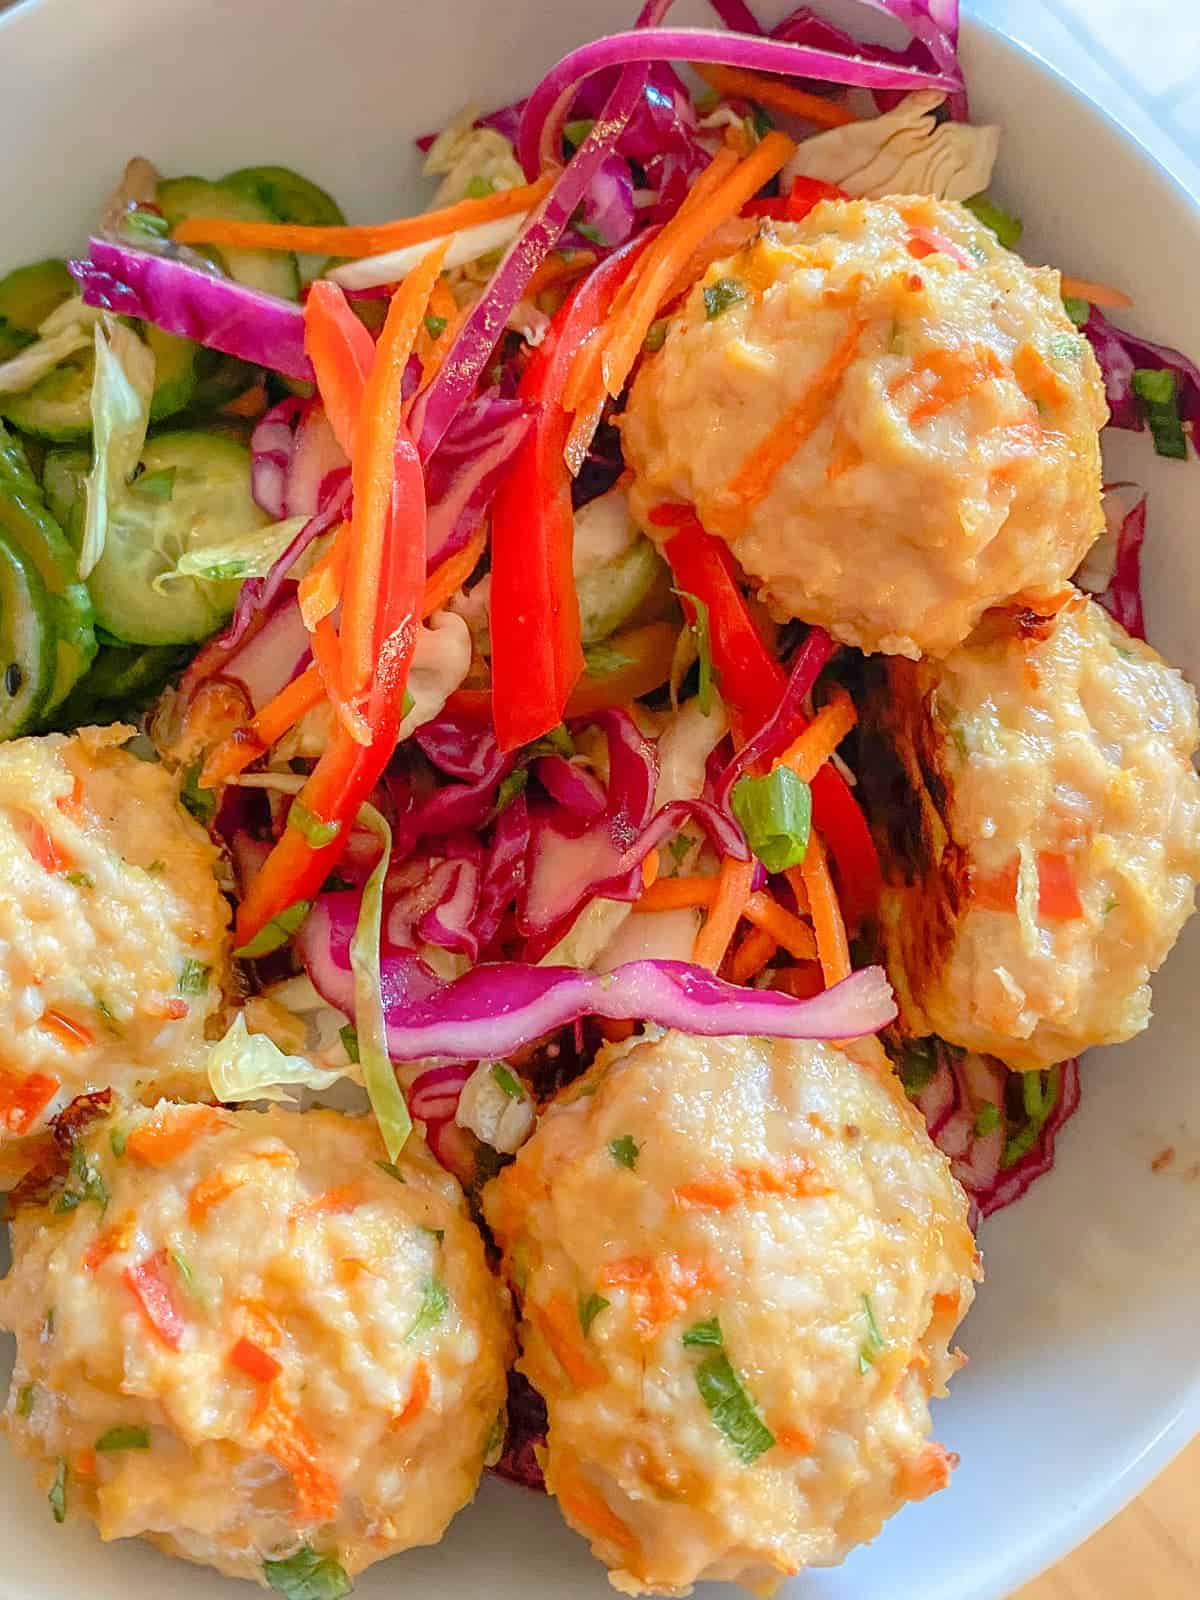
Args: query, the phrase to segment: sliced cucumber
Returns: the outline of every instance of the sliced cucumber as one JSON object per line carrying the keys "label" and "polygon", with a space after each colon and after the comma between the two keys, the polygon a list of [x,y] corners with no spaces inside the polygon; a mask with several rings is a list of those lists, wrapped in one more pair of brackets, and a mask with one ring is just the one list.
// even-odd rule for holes
{"label": "sliced cucumber", "polygon": [[[257,200],[264,205],[281,221],[300,225],[335,226],[345,225],[345,218],[339,206],[327,192],[289,168],[269,165],[241,169],[226,176],[221,182]],[[296,259],[302,283],[307,283],[320,276],[327,260],[325,256],[300,254]]]}
{"label": "sliced cucumber", "polygon": [[[156,201],[172,227],[189,216],[254,222],[276,222],[280,218],[257,197],[227,184],[210,182],[193,176],[159,182]],[[299,292],[299,277],[294,256],[288,252],[204,247],[202,253],[213,255],[235,279],[256,289],[289,299],[297,299]]]}
{"label": "sliced cucumber", "polygon": [[57,446],[46,452],[42,477],[43,490],[49,511],[77,552],[81,536],[84,482],[91,468],[91,453],[89,448],[77,446]]}
{"label": "sliced cucumber", "polygon": [[165,332],[150,323],[141,328],[142,335],[155,355],[155,386],[151,402],[150,423],[154,424],[173,416],[191,403],[197,387],[197,359],[201,347],[192,341]]}
{"label": "sliced cucumber", "polygon": [[55,675],[54,635],[49,597],[33,563],[0,533],[0,740],[14,738],[33,727],[43,712]]}
{"label": "sliced cucumber", "polygon": [[211,433],[182,431],[162,434],[147,444],[142,461],[144,479],[173,472],[169,497],[139,493],[136,480],[111,513],[104,552],[89,580],[99,624],[116,639],[132,643],[171,645],[196,642],[208,636],[230,616],[240,588],[240,581],[169,577],[182,553],[232,541],[264,526],[271,520],[252,500],[249,450],[234,440]]}
{"label": "sliced cucumber", "polygon": [[79,580],[75,552],[50,512],[19,444],[0,426],[0,535],[34,565],[47,594],[54,639],[54,676],[45,705],[49,709],[60,702],[89,667],[96,654],[93,606],[86,586]]}
{"label": "sliced cucumber", "polygon": [[185,664],[189,654],[188,649],[172,646],[150,647],[129,647],[106,645],[101,647],[92,668],[55,712],[51,722],[56,731],[69,731],[88,723],[105,723],[128,718],[145,708]]}
{"label": "sliced cucumber", "polygon": [[0,326],[5,326],[25,343],[30,341],[43,321],[64,301],[77,291],[64,262],[57,259],[48,259],[16,269],[0,279]]}
{"label": "sliced cucumber", "polygon": [[251,386],[261,374],[261,369],[231,356],[201,347],[198,351],[196,370],[197,380],[190,402],[191,408],[200,412],[218,408]]}
{"label": "sliced cucumber", "polygon": [[[577,588],[580,610],[583,641],[588,644],[606,638],[620,626],[630,620],[666,576],[668,570],[654,546],[646,538],[640,538],[615,560],[577,578]],[[669,584],[664,587],[664,599],[669,599]]]}

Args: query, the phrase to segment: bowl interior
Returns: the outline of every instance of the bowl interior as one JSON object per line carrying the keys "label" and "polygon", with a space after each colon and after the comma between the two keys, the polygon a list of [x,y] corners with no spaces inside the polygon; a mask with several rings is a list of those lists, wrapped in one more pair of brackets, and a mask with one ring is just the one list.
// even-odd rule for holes
{"label": "bowl interior", "polygon": [[[1200,1282],[1194,1255],[1200,1212],[1200,1077],[1193,1069],[1189,984],[1200,974],[1200,926],[1193,925],[1155,986],[1155,1024],[1135,1043],[1086,1058],[1083,1108],[1063,1137],[1057,1170],[981,1234],[988,1278],[962,1341],[973,1360],[936,1416],[937,1435],[963,1457],[950,1492],[907,1510],[839,1572],[814,1573],[784,1590],[801,1600],[997,1600],[1108,1517],[1200,1424]],[[485,107],[509,100],[571,43],[629,22],[629,0],[442,0],[438,6],[401,6],[390,0],[182,0],[28,1],[0,21],[6,88],[0,103],[0,211],[10,220],[0,247],[0,266],[78,247],[128,155],[145,153],[165,171],[216,174],[251,161],[285,161],[332,188],[352,217],[365,220],[420,202],[411,135],[440,125],[468,99]],[[1118,283],[1136,296],[1138,331],[1200,354],[1200,304],[1191,292],[1200,221],[1190,202],[1123,133],[1039,63],[984,29],[968,27],[964,49],[976,117],[1005,124],[996,194],[1025,219],[1024,252],[1081,276]],[[549,1503],[492,1481],[436,1550],[413,1552],[359,1580],[364,1600],[405,1584],[411,1592],[596,1600],[612,1591]],[[5,1456],[0,1506],[1,1596],[48,1600],[86,1589],[90,1600],[123,1600],[133,1586],[195,1600],[235,1592],[230,1584],[132,1543],[101,1549],[88,1529],[56,1526],[24,1469]],[[1146,436],[1121,436],[1108,445],[1108,477],[1137,479],[1151,489],[1146,589],[1153,642],[1195,679],[1200,677],[1200,641],[1193,624],[1200,589],[1199,466],[1157,461]],[[1151,1173],[1151,1157],[1168,1144],[1179,1152],[1170,1172]],[[679,21],[704,20],[698,0],[678,10]]]}

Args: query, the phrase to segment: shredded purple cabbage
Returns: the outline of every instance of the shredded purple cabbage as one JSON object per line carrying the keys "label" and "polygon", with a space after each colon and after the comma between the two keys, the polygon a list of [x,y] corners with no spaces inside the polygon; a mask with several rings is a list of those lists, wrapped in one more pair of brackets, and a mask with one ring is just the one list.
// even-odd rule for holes
{"label": "shredded purple cabbage", "polygon": [[1200,367],[1179,351],[1144,339],[1112,324],[1095,305],[1090,305],[1088,317],[1081,327],[1093,348],[1104,380],[1111,425],[1124,430],[1142,431],[1146,425],[1141,404],[1132,387],[1133,372],[1138,369],[1169,370],[1175,375],[1177,386],[1177,402],[1181,419],[1200,428]]}

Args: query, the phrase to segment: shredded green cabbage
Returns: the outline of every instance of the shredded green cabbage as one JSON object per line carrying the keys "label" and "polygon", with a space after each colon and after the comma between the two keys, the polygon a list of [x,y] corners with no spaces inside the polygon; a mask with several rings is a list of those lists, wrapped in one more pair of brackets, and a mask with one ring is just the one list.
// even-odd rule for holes
{"label": "shredded green cabbage", "polygon": [[173,568],[153,579],[153,588],[160,593],[173,580],[198,578],[209,581],[243,579],[266,576],[309,519],[303,515],[251,530],[234,540],[184,551]]}
{"label": "shredded green cabbage", "polygon": [[258,1100],[282,1101],[295,1096],[301,1087],[323,1092],[345,1075],[342,1071],[317,1069],[306,1057],[284,1054],[266,1034],[249,1034],[243,1014],[239,1012],[225,1036],[211,1048],[207,1063],[208,1081],[215,1097],[225,1103]]}
{"label": "shredded green cabbage", "polygon": [[93,466],[86,480],[84,533],[79,557],[79,575],[86,580],[104,552],[110,510],[137,464],[145,442],[155,378],[155,354],[138,336],[110,317],[94,327],[95,366],[91,395],[91,412],[93,432]]}
{"label": "shredded green cabbage", "polygon": [[392,847],[392,834],[388,822],[372,805],[361,805],[357,819],[376,833],[383,845],[382,853],[364,888],[357,926],[350,947],[350,963],[354,975],[355,1023],[363,1081],[390,1159],[394,1162],[403,1148],[413,1124],[388,1054],[381,985],[380,958],[383,888]]}

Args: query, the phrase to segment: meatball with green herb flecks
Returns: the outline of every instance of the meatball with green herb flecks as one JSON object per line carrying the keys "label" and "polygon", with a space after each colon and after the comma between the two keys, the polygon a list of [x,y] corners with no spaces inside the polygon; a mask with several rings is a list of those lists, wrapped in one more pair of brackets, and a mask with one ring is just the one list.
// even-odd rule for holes
{"label": "meatball with green herb flecks", "polygon": [[682,1594],[701,1579],[735,1580],[762,1591],[806,1566],[834,1565],[905,1503],[945,1485],[951,1461],[929,1438],[929,1396],[942,1393],[958,1362],[948,1343],[973,1297],[978,1268],[965,1197],[874,1041],[846,1047],[745,1038],[704,1039],[669,1033],[605,1050],[587,1075],[553,1102],[533,1136],[485,1193],[485,1210],[522,1308],[522,1368],[548,1404],[545,1480],[571,1525],[589,1539],[616,1587],[630,1593]]}

